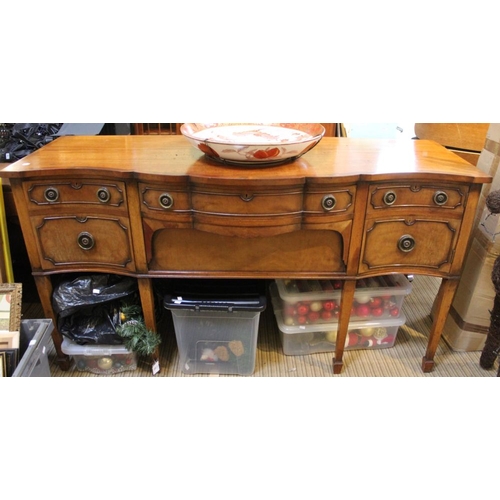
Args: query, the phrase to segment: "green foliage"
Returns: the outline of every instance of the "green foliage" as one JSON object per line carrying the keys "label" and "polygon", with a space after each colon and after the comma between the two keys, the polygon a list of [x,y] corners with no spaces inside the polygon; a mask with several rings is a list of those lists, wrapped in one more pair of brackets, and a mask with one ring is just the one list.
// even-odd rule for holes
{"label": "green foliage", "polygon": [[160,336],[156,333],[146,328],[144,321],[141,315],[142,309],[137,305],[130,305],[124,304],[120,310],[124,320],[122,324],[116,327],[116,331],[123,339],[124,344],[127,349],[136,353],[141,356],[148,356],[154,353],[161,342]]}

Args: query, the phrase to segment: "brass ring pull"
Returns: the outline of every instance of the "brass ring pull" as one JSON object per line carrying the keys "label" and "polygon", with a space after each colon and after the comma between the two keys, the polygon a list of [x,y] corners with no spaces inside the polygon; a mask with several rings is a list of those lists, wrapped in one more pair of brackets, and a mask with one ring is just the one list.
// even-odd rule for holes
{"label": "brass ring pull", "polygon": [[398,242],[398,249],[403,252],[407,253],[413,250],[415,246],[415,239],[410,235],[407,234],[402,236],[401,237]]}
{"label": "brass ring pull", "polygon": [[174,201],[172,197],[169,193],[162,193],[159,197],[159,203],[163,209],[170,209],[173,205]]}
{"label": "brass ring pull", "polygon": [[111,196],[109,190],[105,187],[103,187],[98,189],[96,194],[99,201],[103,203],[107,203],[110,200]]}
{"label": "brass ring pull", "polygon": [[335,207],[336,203],[336,199],[333,195],[329,194],[324,196],[321,203],[322,206],[325,211],[329,211],[331,210]]}
{"label": "brass ring pull", "polygon": [[448,196],[446,192],[441,191],[437,191],[434,195],[434,203],[437,205],[441,206],[447,203],[448,199]]}
{"label": "brass ring pull", "polygon": [[386,205],[390,206],[394,204],[397,198],[397,196],[395,192],[393,191],[389,191],[385,193],[383,197],[383,200]]}
{"label": "brass ring pull", "polygon": [[90,233],[86,232],[82,232],[78,235],[77,242],[78,244],[81,249],[85,250],[89,250],[93,248],[95,243],[94,238]]}
{"label": "brass ring pull", "polygon": [[53,187],[49,187],[45,189],[44,196],[47,202],[56,202],[59,198],[59,191],[57,188]]}

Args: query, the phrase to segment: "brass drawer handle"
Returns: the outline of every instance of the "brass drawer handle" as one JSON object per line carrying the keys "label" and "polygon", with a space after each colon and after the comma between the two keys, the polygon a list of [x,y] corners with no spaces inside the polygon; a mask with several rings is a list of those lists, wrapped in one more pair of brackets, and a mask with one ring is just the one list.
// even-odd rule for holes
{"label": "brass drawer handle", "polygon": [[44,196],[47,202],[56,202],[59,198],[59,191],[57,188],[53,187],[49,187],[45,189]]}
{"label": "brass drawer handle", "polygon": [[111,196],[109,190],[105,187],[103,187],[98,189],[96,194],[99,201],[103,203],[107,203],[110,200]]}
{"label": "brass drawer handle", "polygon": [[383,197],[383,201],[386,205],[390,206],[394,204],[397,198],[397,196],[395,192],[393,191],[389,191],[385,193]]}
{"label": "brass drawer handle", "polygon": [[321,203],[322,206],[325,211],[329,211],[331,210],[335,207],[336,203],[336,199],[333,195],[329,194],[324,196]]}
{"label": "brass drawer handle", "polygon": [[415,246],[415,239],[410,235],[407,234],[402,236],[401,237],[398,242],[398,249],[403,252],[407,253],[413,250]]}
{"label": "brass drawer handle", "polygon": [[86,232],[82,232],[78,235],[77,242],[78,244],[81,249],[85,250],[89,250],[93,248],[95,243],[94,238],[90,233]]}
{"label": "brass drawer handle", "polygon": [[448,199],[448,196],[446,192],[441,191],[437,191],[434,195],[434,203],[437,205],[441,206],[447,203]]}
{"label": "brass drawer handle", "polygon": [[163,209],[170,209],[173,205],[174,201],[172,196],[168,193],[162,193],[159,197],[159,203]]}

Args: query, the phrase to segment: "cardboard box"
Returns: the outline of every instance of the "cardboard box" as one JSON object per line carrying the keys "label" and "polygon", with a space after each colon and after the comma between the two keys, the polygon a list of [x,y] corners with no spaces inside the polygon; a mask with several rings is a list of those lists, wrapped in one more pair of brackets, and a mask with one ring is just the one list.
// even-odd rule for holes
{"label": "cardboard box", "polygon": [[443,338],[453,351],[481,351],[483,348],[485,343],[489,328],[487,327],[464,322],[458,313],[453,308],[447,318],[443,331]]}
{"label": "cardboard box", "polygon": [[486,139],[494,141],[500,143],[500,124],[496,123],[492,123],[490,124],[489,125],[488,130],[486,134]]}
{"label": "cardboard box", "polygon": [[493,306],[495,291],[491,279],[491,275],[496,258],[500,256],[500,216],[491,214],[486,205],[486,198],[491,192],[500,191],[500,124],[489,124],[484,146],[477,164],[480,170],[492,176],[493,180],[491,184],[483,186],[475,220],[475,227],[456,294],[443,331],[443,337],[452,349],[462,351],[481,350],[484,346],[490,323],[490,311]]}
{"label": "cardboard box", "polygon": [[493,305],[495,295],[495,291],[491,279],[491,275],[496,256],[488,253],[478,240],[474,239],[470,248],[456,294],[453,302],[452,307],[464,322],[479,326],[489,327],[490,321],[490,311]]}

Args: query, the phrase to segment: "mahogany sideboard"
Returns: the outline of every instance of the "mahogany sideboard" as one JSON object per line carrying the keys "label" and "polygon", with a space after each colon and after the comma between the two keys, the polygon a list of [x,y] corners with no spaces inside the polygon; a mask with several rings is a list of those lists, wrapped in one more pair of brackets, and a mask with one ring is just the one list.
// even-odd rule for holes
{"label": "mahogany sideboard", "polygon": [[[324,137],[316,147],[291,163],[265,167],[235,167],[214,162],[190,145],[183,136],[69,136],[60,138],[4,169],[0,175],[9,179],[44,314],[57,324],[51,301],[54,275],[72,272],[103,272],[136,277],[146,326],[156,332],[154,278],[341,278],[343,282],[336,349],[333,360],[333,373],[342,372],[344,347],[356,283],[362,277],[396,273],[423,274],[442,278],[422,368],[425,373],[431,371],[440,337],[460,276],[483,183],[490,183],[492,178],[435,142],[424,140],[399,141]],[[68,370],[71,361],[61,350],[61,334],[54,328],[53,337],[60,367]]]}

